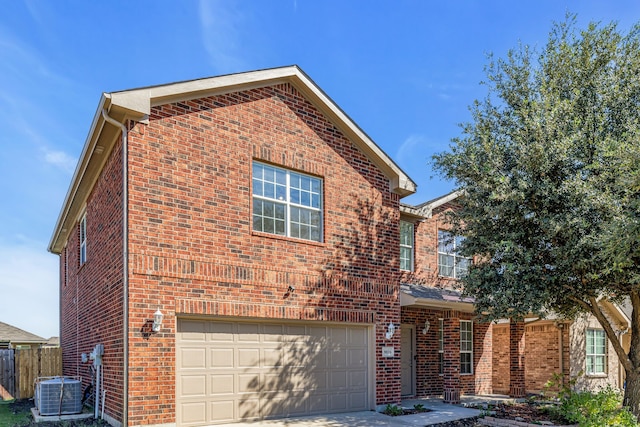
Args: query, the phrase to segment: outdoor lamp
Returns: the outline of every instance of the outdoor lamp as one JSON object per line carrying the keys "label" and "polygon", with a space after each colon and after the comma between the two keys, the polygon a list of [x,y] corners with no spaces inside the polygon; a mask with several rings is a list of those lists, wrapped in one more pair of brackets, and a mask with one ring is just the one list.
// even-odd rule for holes
{"label": "outdoor lamp", "polygon": [[386,339],[391,339],[397,329],[399,329],[399,326],[394,325],[392,322],[390,322],[387,328],[386,337]]}
{"label": "outdoor lamp", "polygon": [[424,326],[424,328],[422,330],[422,334],[425,335],[426,335],[430,328],[430,322],[427,320],[426,319]]}
{"label": "outdoor lamp", "polygon": [[161,329],[163,317],[163,313],[161,312],[159,308],[158,309],[154,314],[154,319],[152,327],[152,331],[155,332],[159,332],[160,328]]}

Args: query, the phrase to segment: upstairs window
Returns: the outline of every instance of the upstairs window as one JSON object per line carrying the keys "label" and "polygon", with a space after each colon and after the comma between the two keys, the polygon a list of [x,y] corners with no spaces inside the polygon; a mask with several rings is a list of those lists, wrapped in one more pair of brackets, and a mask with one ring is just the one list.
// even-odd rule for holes
{"label": "upstairs window", "polygon": [[400,269],[406,271],[413,271],[414,267],[414,226],[412,223],[404,221],[400,221]]}
{"label": "upstairs window", "polygon": [[586,375],[602,375],[606,374],[606,357],[607,343],[605,331],[601,329],[587,329],[586,334]]}
{"label": "upstairs window", "polygon": [[322,181],[318,178],[265,164],[254,161],[252,174],[253,198],[253,230],[266,233],[320,242],[322,241]]}
{"label": "upstairs window", "polygon": [[85,263],[87,259],[86,246],[87,241],[86,224],[86,214],[82,216],[79,225],[79,247],[80,251],[79,256],[79,263],[81,267]]}
{"label": "upstairs window", "polygon": [[464,276],[467,272],[468,268],[471,263],[471,259],[457,255],[457,251],[464,239],[462,236],[455,236],[448,231],[438,230],[438,261],[439,275],[444,277],[459,278]]}

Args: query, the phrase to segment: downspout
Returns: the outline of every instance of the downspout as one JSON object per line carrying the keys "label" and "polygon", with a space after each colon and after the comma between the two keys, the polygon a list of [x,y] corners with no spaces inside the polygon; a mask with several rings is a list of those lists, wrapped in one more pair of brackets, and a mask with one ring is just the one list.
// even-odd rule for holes
{"label": "downspout", "polygon": [[123,426],[128,426],[128,390],[129,386],[128,375],[128,355],[129,342],[128,337],[128,308],[129,304],[128,297],[128,200],[128,131],[126,126],[108,115],[107,111],[103,107],[102,114],[105,121],[121,129],[122,135],[122,151],[123,209],[123,331],[123,377]]}

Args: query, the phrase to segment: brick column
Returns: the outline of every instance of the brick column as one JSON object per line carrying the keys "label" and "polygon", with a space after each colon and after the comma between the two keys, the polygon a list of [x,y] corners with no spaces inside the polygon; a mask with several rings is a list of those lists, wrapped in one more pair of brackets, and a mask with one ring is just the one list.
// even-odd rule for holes
{"label": "brick column", "polygon": [[510,381],[509,396],[517,398],[525,396],[525,325],[523,321],[515,321],[514,319],[510,319],[510,374]]}
{"label": "brick column", "polygon": [[445,311],[443,314],[444,319],[443,332],[444,343],[443,366],[443,397],[444,402],[453,404],[460,403],[460,392],[461,388],[460,379],[460,321],[458,313],[454,311]]}

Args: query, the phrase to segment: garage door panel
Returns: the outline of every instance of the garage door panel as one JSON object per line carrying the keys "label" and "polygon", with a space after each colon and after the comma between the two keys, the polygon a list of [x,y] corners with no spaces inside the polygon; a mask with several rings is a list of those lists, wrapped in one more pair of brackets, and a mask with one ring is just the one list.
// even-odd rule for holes
{"label": "garage door panel", "polygon": [[260,390],[261,386],[261,381],[259,373],[247,373],[243,374],[237,374],[238,388],[238,393],[254,393]]}
{"label": "garage door panel", "polygon": [[260,325],[258,324],[248,323],[246,324],[242,323],[237,325],[237,340],[240,342],[260,342],[260,333],[259,335]]}
{"label": "garage door panel", "polygon": [[209,413],[211,414],[209,418],[212,422],[229,422],[235,420],[235,404],[234,400],[222,400],[220,401],[213,401],[209,403]]}
{"label": "garage door panel", "polygon": [[309,413],[321,413],[329,411],[328,398],[328,394],[314,394],[308,398],[309,404]]}
{"label": "garage door panel", "polygon": [[211,395],[233,394],[235,389],[234,385],[235,383],[234,379],[234,375],[230,374],[212,374],[209,376],[209,380]]}
{"label": "garage door panel", "polygon": [[207,405],[203,400],[198,402],[184,403],[181,406],[181,425],[201,425],[207,421]]}
{"label": "garage door panel", "polygon": [[235,353],[234,348],[216,348],[210,348],[210,367],[215,369],[228,368],[234,368],[234,355]]}
{"label": "garage door panel", "polygon": [[185,397],[206,397],[207,394],[206,387],[207,380],[206,375],[203,374],[199,375],[184,375],[180,377],[179,388],[180,386],[180,393]]}
{"label": "garage door panel", "polygon": [[261,411],[260,410],[260,399],[256,397],[249,397],[245,396],[238,401],[238,419],[255,419],[260,418]]}
{"label": "garage door panel", "polygon": [[367,394],[363,391],[361,392],[349,393],[349,407],[355,410],[367,410]]}
{"label": "garage door panel", "polygon": [[342,327],[338,328],[333,326],[330,330],[330,334],[332,346],[336,347],[340,347],[348,345],[348,338],[347,329]]}
{"label": "garage door panel", "polygon": [[348,364],[349,368],[358,368],[366,366],[367,362],[366,357],[367,351],[363,348],[352,348],[347,350],[348,356]]}
{"label": "garage door panel", "polygon": [[218,342],[233,342],[235,334],[234,324],[230,322],[208,322],[208,332],[207,337],[209,341]]}
{"label": "garage door panel", "polygon": [[266,368],[276,368],[282,366],[284,362],[283,352],[282,348],[266,348],[262,350],[262,366]]}
{"label": "garage door panel", "polygon": [[260,350],[259,346],[254,348],[237,348],[237,362],[236,366],[240,368],[252,368],[260,366]]}
{"label": "garage door panel", "polygon": [[347,368],[347,355],[348,357],[347,351],[335,349],[330,350],[330,367],[337,368]]}
{"label": "garage door panel", "polygon": [[348,395],[344,392],[336,392],[332,394],[331,393],[329,401],[330,406],[329,407],[329,411],[335,412],[346,411],[348,407],[347,405],[348,399],[347,400]]}
{"label": "garage door panel", "polygon": [[349,371],[349,384],[348,382],[350,388],[365,388],[367,381],[367,372],[364,370],[360,371]]}
{"label": "garage door panel", "polygon": [[329,373],[330,380],[330,384],[329,388],[333,390],[342,389],[347,388],[348,382],[348,375],[346,371],[340,371],[334,370]]}
{"label": "garage door panel", "polygon": [[202,369],[206,367],[206,349],[201,347],[199,348],[188,347],[180,349],[181,361],[182,361],[181,366],[182,369]]}
{"label": "garage door panel", "polygon": [[357,329],[349,328],[349,344],[352,346],[360,346],[364,347],[367,343],[367,330],[361,328]]}
{"label": "garage door panel", "polygon": [[176,395],[177,425],[193,427],[247,420],[370,409],[368,352],[369,327],[364,326],[336,326],[330,325],[244,321],[207,321],[179,319],[176,350],[177,374]]}

